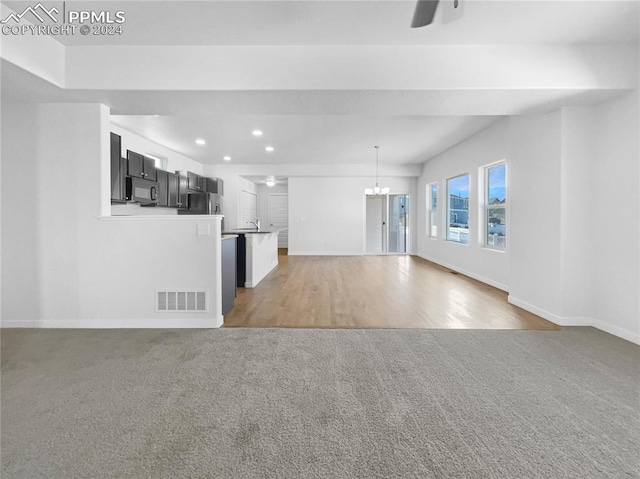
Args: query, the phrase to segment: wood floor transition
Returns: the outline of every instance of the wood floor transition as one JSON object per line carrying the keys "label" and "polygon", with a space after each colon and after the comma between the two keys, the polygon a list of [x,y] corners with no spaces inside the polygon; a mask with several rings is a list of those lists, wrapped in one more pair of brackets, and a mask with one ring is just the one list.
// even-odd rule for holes
{"label": "wood floor transition", "polygon": [[560,330],[557,325],[508,303],[505,292],[415,256],[292,256],[280,255],[279,264],[255,289],[239,288],[235,306],[224,320],[224,327],[361,328],[488,329],[521,329]]}

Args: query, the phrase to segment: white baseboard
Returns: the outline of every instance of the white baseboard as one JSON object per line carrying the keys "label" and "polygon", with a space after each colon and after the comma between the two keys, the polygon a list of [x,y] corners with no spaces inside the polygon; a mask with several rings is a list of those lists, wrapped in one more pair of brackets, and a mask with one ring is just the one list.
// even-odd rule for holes
{"label": "white baseboard", "polygon": [[437,259],[430,257],[420,255],[416,255],[428,261],[435,263],[448,269],[452,270],[476,280],[494,287],[503,291],[508,292],[508,286],[504,284],[474,273],[460,268]]}
{"label": "white baseboard", "polygon": [[223,325],[223,316],[219,316],[215,319],[209,318],[195,318],[191,319],[179,318],[130,319],[75,320],[3,320],[0,324],[0,328],[34,328],[57,329],[196,329],[219,328]]}
{"label": "white baseboard", "polygon": [[593,318],[587,317],[563,317],[556,314],[540,308],[527,302],[515,297],[510,294],[507,299],[509,303],[514,305],[561,326],[593,326]]}
{"label": "white baseboard", "polygon": [[562,317],[537,307],[519,299],[509,295],[508,300],[509,303],[519,307],[561,326],[590,326],[626,340],[640,345],[640,334],[618,327],[592,317]]}
{"label": "white baseboard", "polygon": [[601,330],[613,335],[634,343],[640,345],[640,334],[624,329],[596,319],[593,319],[593,327]]}

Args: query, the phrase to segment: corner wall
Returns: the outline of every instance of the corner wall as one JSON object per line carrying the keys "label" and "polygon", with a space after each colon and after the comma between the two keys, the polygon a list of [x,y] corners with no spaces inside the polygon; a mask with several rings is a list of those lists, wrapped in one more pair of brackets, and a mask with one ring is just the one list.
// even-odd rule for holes
{"label": "corner wall", "polygon": [[[570,107],[542,115],[527,115],[510,117],[468,139],[425,163],[423,175],[419,179],[419,255],[497,287],[503,282],[511,303],[561,325],[592,326],[640,344],[640,197],[639,97],[636,90],[592,107]],[[439,180],[441,226],[444,210],[444,179],[468,171],[472,173],[471,188],[479,184],[473,177],[474,167],[498,160],[505,150],[508,167],[508,248],[504,255],[505,262],[483,263],[483,256],[490,253],[477,244],[477,233],[470,232],[470,243],[467,247],[426,238],[426,184]],[[471,229],[478,210],[478,190],[471,192]]]}
{"label": "corner wall", "polygon": [[640,105],[639,90],[623,95],[595,107],[594,139],[596,159],[593,170],[593,186],[592,195],[595,201],[590,216],[590,227],[594,240],[594,256],[583,259],[592,265],[594,282],[593,287],[594,306],[593,310],[594,326],[640,344],[640,122],[639,115]]}
{"label": "corner wall", "polygon": [[508,195],[510,207],[507,240],[510,249],[508,290],[510,302],[557,323],[562,323],[561,304],[561,175],[561,115],[559,110],[545,115],[531,115],[511,117],[507,138],[509,143],[508,166],[509,170]]}
{"label": "corner wall", "polygon": [[[482,167],[508,158],[509,121],[505,118],[483,131],[460,143],[425,163],[423,173],[417,181],[418,203],[417,254],[426,259],[462,273],[503,290],[508,290],[509,262],[510,248],[505,251],[500,251],[484,248],[478,234],[479,215],[472,213],[479,211],[478,190],[483,179]],[[470,177],[470,187],[469,242],[467,245],[445,240],[447,219],[446,210],[446,179],[467,173]],[[426,204],[427,206],[426,186],[434,182],[438,183],[438,239],[427,237]],[[513,174],[509,164],[508,175]]]}
{"label": "corner wall", "polygon": [[[3,104],[2,125],[16,125],[16,132],[2,128],[2,165],[5,173],[2,177],[2,327],[214,327],[221,326],[220,217],[103,218],[105,204],[109,203],[109,111],[105,106],[94,104],[45,104],[32,106]],[[179,290],[204,289],[209,291],[209,311],[205,313],[155,312],[155,289]],[[197,225],[209,223],[210,235],[197,236]]]}

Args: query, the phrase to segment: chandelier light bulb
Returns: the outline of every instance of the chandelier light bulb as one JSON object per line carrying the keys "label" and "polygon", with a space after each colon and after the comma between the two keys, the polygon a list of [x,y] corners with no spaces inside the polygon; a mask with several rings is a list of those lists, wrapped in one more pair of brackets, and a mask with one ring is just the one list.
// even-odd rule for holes
{"label": "chandelier light bulb", "polygon": [[386,187],[379,187],[378,182],[378,178],[379,160],[378,158],[379,146],[374,146],[376,153],[376,179],[374,188],[365,188],[365,195],[385,195],[389,194],[390,188]]}

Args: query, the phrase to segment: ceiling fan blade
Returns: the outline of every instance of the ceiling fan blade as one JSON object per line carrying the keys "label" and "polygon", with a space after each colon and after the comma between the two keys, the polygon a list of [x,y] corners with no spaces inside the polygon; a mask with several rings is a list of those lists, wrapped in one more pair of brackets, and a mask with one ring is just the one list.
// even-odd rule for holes
{"label": "ceiling fan blade", "polygon": [[439,1],[440,0],[418,0],[414,14],[413,20],[410,28],[417,28],[432,24]]}

